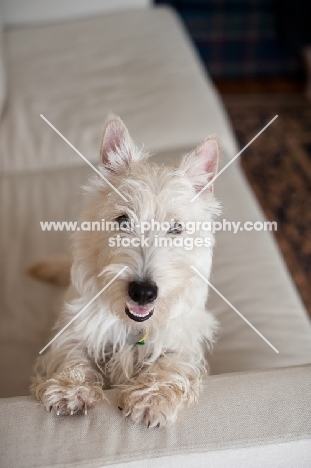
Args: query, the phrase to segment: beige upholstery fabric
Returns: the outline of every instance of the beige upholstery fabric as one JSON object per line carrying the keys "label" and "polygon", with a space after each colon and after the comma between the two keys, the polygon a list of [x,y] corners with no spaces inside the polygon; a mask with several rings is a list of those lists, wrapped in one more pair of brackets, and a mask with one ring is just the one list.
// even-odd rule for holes
{"label": "beige upholstery fabric", "polygon": [[[115,402],[117,396],[114,391],[108,392],[109,398],[113,404],[104,403],[86,417],[64,418],[49,414],[40,406],[27,397],[0,400],[1,423],[5,429],[1,436],[2,466],[9,468],[37,466],[38,467],[100,467],[144,459],[144,467],[153,467],[152,458],[162,458],[161,467],[181,466],[175,463],[175,455],[182,459],[189,460],[189,453],[201,454],[201,461],[204,455],[205,463],[199,466],[214,466],[208,464],[210,451],[281,443],[302,440],[311,438],[311,407],[310,402],[311,366],[259,372],[250,372],[212,376],[205,384],[200,404],[185,410],[180,416],[178,423],[171,428],[159,430],[151,430],[125,422],[121,418]],[[304,458],[311,454],[311,439],[305,448]],[[290,467],[279,451],[280,466]],[[263,466],[270,467],[268,458]],[[301,466],[297,457],[295,467]],[[14,443],[14,450],[10,449]]]}
{"label": "beige upholstery fabric", "polygon": [[[0,171],[5,172],[40,170],[49,168],[81,166],[81,161],[78,155],[59,138],[40,117],[41,113],[48,119],[92,162],[97,162],[101,131],[108,112],[115,112],[121,116],[140,145],[144,144],[153,151],[168,151],[194,147],[210,133],[216,132],[221,135],[224,153],[232,157],[236,152],[236,147],[222,107],[210,81],[204,75],[192,48],[185,39],[184,31],[169,10],[161,9],[112,14],[90,20],[45,26],[10,29],[6,34],[8,57],[8,79],[10,83],[9,108],[0,133],[2,157],[0,163]],[[23,141],[23,152],[19,150]]]}
{"label": "beige upholstery fabric", "polygon": [[241,468],[241,466],[254,468],[271,467],[298,467],[309,468],[310,462],[311,439],[259,446],[247,447],[235,449],[212,451],[201,453],[196,453],[182,454],[151,459],[147,460],[147,466],[145,460],[115,464],[114,468],[154,468],[159,468],[175,466],[179,468],[219,468]]}

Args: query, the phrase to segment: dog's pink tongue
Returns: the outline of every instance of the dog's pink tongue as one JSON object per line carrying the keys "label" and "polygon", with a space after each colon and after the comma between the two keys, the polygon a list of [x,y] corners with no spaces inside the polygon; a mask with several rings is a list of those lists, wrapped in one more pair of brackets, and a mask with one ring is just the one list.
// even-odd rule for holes
{"label": "dog's pink tongue", "polygon": [[136,306],[131,304],[129,307],[130,311],[137,315],[145,315],[151,311],[150,307],[142,306]]}

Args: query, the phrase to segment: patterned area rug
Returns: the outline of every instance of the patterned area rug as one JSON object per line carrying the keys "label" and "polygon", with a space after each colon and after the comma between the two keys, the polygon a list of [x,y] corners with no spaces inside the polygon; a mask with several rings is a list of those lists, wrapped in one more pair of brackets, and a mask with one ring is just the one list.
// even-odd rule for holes
{"label": "patterned area rug", "polygon": [[246,145],[277,113],[278,117],[267,130],[252,143],[241,155],[241,164],[253,189],[257,196],[268,219],[277,221],[278,229],[275,235],[290,272],[311,317],[311,106],[301,95],[247,95],[222,95],[228,111],[241,148]]}

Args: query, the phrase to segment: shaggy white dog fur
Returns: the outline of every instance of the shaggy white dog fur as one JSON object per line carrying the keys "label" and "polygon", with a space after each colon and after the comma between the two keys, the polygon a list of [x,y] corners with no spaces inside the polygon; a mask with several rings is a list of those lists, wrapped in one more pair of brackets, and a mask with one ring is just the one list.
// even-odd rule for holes
{"label": "shaggy white dog fur", "polygon": [[[180,241],[174,246],[159,247],[155,245],[158,238],[173,239],[189,237],[206,239],[206,231],[200,230],[190,234],[181,228],[189,221],[210,222],[220,211],[210,186],[192,203],[193,197],[216,175],[219,155],[217,139],[209,137],[175,167],[160,166],[152,162],[146,152],[137,149],[121,119],[110,115],[105,128],[101,150],[100,172],[129,202],[124,201],[99,175],[94,175],[87,186],[88,202],[79,221],[115,221],[121,228],[117,231],[110,230],[90,231],[77,230],[73,236],[71,280],[66,302],[55,329],[60,331],[125,266],[127,267],[91,305],[50,345],[46,353],[38,358],[36,365],[36,375],[32,381],[31,392],[49,411],[53,410],[60,415],[83,413],[105,397],[105,388],[116,385],[120,390],[120,407],[125,417],[129,417],[134,423],[143,423],[150,427],[167,425],[174,422],[181,407],[196,400],[199,393],[202,375],[208,371],[206,351],[213,343],[216,321],[206,309],[208,287],[191,267],[195,267],[205,278],[209,279],[212,261],[213,235],[209,232],[209,242],[186,250]],[[128,239],[127,244],[142,237],[140,223],[152,220],[169,223],[169,229],[150,229],[143,234],[149,245],[137,242],[128,247],[121,245],[110,246],[118,239]],[[51,277],[59,275],[61,283],[69,266],[65,263],[63,272],[61,266],[55,273],[55,265],[44,264],[42,276]]]}

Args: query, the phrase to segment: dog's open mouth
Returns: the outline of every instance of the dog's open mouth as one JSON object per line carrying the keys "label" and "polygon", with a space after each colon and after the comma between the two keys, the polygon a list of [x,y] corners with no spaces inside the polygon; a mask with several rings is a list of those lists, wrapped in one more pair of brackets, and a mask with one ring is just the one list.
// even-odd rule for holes
{"label": "dog's open mouth", "polygon": [[128,317],[137,322],[142,322],[149,319],[153,314],[154,310],[153,306],[145,306],[135,305],[127,303],[125,306],[125,313],[126,313]]}

